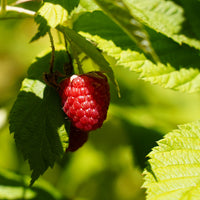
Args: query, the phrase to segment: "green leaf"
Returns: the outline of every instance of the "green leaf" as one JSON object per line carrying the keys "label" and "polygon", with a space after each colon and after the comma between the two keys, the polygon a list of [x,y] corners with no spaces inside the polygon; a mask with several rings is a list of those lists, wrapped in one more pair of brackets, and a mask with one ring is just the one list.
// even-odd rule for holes
{"label": "green leaf", "polygon": [[[199,12],[200,8],[200,2],[195,0],[189,0],[191,1],[184,0],[180,0],[179,2],[182,7],[183,7],[186,18],[184,22],[185,26],[184,24],[185,27],[183,31],[185,31],[187,35],[191,35],[191,37],[194,37],[195,35],[195,38],[200,39],[200,20],[199,22],[200,14]],[[189,27],[193,30],[188,32],[188,28]]]}
{"label": "green leaf", "polygon": [[122,47],[120,48],[125,49],[127,48],[140,50],[128,36],[123,31],[123,30],[106,15],[101,11],[95,11],[91,13],[88,12],[83,14],[75,21],[73,25],[73,29],[77,32],[81,31],[83,32],[87,32],[93,35],[97,35],[107,40],[112,40],[116,45]]}
{"label": "green leaf", "polygon": [[171,1],[159,0],[142,0],[144,1],[136,0],[124,0],[125,3],[130,10],[132,14],[133,14],[138,17],[139,20],[143,21],[144,24],[149,27],[153,29],[157,32],[159,32],[172,39],[176,42],[180,44],[184,43],[188,45],[197,49],[200,49],[200,41],[197,40],[192,38],[188,37],[180,32],[180,31],[182,27],[182,23],[184,20],[183,14],[183,10],[182,8]]}
{"label": "green leaf", "polygon": [[114,73],[113,73],[112,69],[109,64],[104,57],[91,42],[87,41],[84,37],[80,35],[73,30],[66,27],[58,27],[58,29],[62,32],[70,43],[73,49],[78,49],[80,50],[76,52],[83,52],[94,61],[94,63],[98,65],[100,67],[99,69],[107,74],[110,79],[115,86],[118,92],[118,96],[119,94],[119,88],[117,83],[114,77]]}
{"label": "green leaf", "polygon": [[95,10],[99,10],[100,9],[98,5],[92,1],[84,0],[80,0],[78,11],[80,12],[81,10],[81,12],[86,11],[84,12],[89,11],[91,12]]}
{"label": "green leaf", "polygon": [[123,50],[115,45],[112,41],[108,41],[97,36],[91,36],[89,33],[80,33],[87,38],[97,43],[97,47],[107,54],[109,56],[115,58],[117,64],[128,68],[132,71],[138,72],[143,80],[148,81],[154,84],[157,84],[165,88],[169,88],[189,93],[196,92],[200,90],[200,74],[198,69],[191,68],[187,69],[183,68],[179,70],[177,70],[170,65],[169,64],[165,65],[161,63],[155,64],[149,60],[142,54],[136,51],[127,50]]}
{"label": "green leaf", "polygon": [[30,42],[32,42],[38,40],[39,38],[44,36],[49,32],[50,28],[55,28],[57,25],[62,24],[67,20],[68,14],[66,10],[64,8],[57,4],[54,4],[46,2],[43,5],[38,11],[36,16],[35,17],[35,21],[38,25],[39,23],[38,31],[33,37]]}
{"label": "green leaf", "polygon": [[3,199],[33,199],[42,200],[46,199],[51,200],[59,199],[63,199],[62,195],[54,188],[45,181],[43,180],[39,180],[32,188],[28,187],[29,176],[20,175],[10,171],[4,169],[0,169],[0,198]]}
{"label": "green leaf", "polygon": [[33,37],[30,42],[33,42],[37,40],[41,37],[45,36],[50,30],[50,28],[47,24],[47,22],[44,18],[39,15],[36,15],[35,20],[36,23],[39,24],[38,31]]}
{"label": "green leaf", "polygon": [[129,10],[126,6],[122,0],[95,0],[98,4],[105,12],[107,14],[120,26],[139,47],[140,48],[146,53],[152,56],[153,60],[157,62],[158,58],[154,51],[152,47],[147,33],[140,22],[137,19],[134,14],[134,13],[131,14]]}
{"label": "green leaf", "polygon": [[53,4],[57,4],[61,6],[68,11],[69,14],[74,8],[78,6],[80,0],[58,0],[60,1],[54,0],[44,0],[44,2],[48,2]]}
{"label": "green leaf", "polygon": [[147,200],[161,200],[168,199],[172,200],[185,199],[199,199],[200,181],[200,158],[199,154],[200,150],[200,121],[195,122],[179,126],[179,129],[174,130],[166,135],[164,139],[160,140],[158,143],[159,146],[153,148],[152,152],[149,155],[149,161],[150,167],[145,170],[145,180],[144,187],[147,188]]}
{"label": "green leaf", "polygon": [[183,12],[182,8],[171,1],[159,0],[124,0],[125,3],[132,13],[133,13],[147,25],[151,27],[160,32],[164,33],[173,34],[178,33],[181,29],[181,25],[184,20]]}
{"label": "green leaf", "polygon": [[[60,98],[56,90],[44,84],[42,80],[43,74],[47,69],[49,67],[50,53],[43,55],[33,63],[28,73],[28,77],[24,80],[19,94],[10,114],[10,132],[13,132],[17,147],[20,149],[25,159],[29,162],[32,173],[31,185],[42,174],[46,171],[48,167],[53,167],[56,160],[61,158],[68,141],[67,130],[69,127],[69,122],[66,120],[60,104]],[[58,65],[57,60],[59,59],[63,66],[67,59],[63,56],[63,51],[61,51],[56,53],[61,55],[60,56],[56,56],[55,67]]]}
{"label": "green leaf", "polygon": [[[92,13],[85,13],[80,16],[75,22],[73,27],[75,31],[79,32],[80,31],[89,33],[93,35],[97,35],[107,40],[111,40],[119,47],[124,50],[130,49],[135,51],[142,52],[127,35],[107,16],[100,11],[96,11]],[[199,64],[200,62],[199,51],[184,44],[180,45],[171,39],[153,30],[148,28],[147,30],[150,36],[152,43],[153,48],[157,53],[161,62],[165,64],[169,64],[177,69],[184,68],[200,68]]]}
{"label": "green leaf", "polygon": [[67,10],[66,10],[61,6],[58,4],[54,4],[46,2],[43,6],[39,9],[38,14],[44,18],[47,22],[48,25],[52,28],[54,28],[60,24],[62,24],[67,20],[68,14]]}
{"label": "green leaf", "polygon": [[57,25],[62,24],[67,21],[68,17],[68,13],[69,13],[79,4],[79,0],[67,1],[63,0],[58,2],[59,1],[53,0],[47,0],[49,1],[45,1],[45,2],[41,8],[39,9],[35,18],[36,23],[39,24],[38,31],[35,36],[31,39],[31,43],[32,42],[47,34],[47,33],[50,29],[50,27],[54,29]]}
{"label": "green leaf", "polygon": [[[37,57],[36,57],[34,61],[31,65],[28,70],[28,78],[36,80],[38,80],[41,82],[45,83],[43,78],[44,74],[49,72],[49,69],[51,57],[51,47],[43,52]],[[56,49],[54,57],[55,57],[54,62],[54,69],[59,72],[63,74],[64,74],[64,66],[66,67],[69,62],[69,58],[67,53],[66,52],[65,48],[61,45],[61,46],[56,45]]]}

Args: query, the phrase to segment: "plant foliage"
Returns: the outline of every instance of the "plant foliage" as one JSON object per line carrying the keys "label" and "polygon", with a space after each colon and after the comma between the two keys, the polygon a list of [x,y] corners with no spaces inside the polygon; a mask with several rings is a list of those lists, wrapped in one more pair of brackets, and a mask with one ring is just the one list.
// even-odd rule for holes
{"label": "plant foliage", "polygon": [[[199,12],[200,6],[200,1],[175,0],[171,1],[165,0],[85,0],[63,1],[48,0],[43,2],[39,10],[31,14],[38,25],[38,31],[31,41],[35,41],[49,33],[51,41],[52,51],[42,55],[36,59],[29,69],[27,78],[23,81],[21,89],[10,115],[10,131],[14,133],[16,144],[24,156],[29,162],[32,173],[32,179],[31,184],[50,167],[54,166],[55,161],[62,157],[64,150],[67,146],[68,138],[67,134],[69,123],[65,118],[60,106],[60,100],[56,90],[47,86],[43,79],[43,73],[48,72],[50,64],[54,60],[54,70],[64,73],[62,68],[70,63],[69,54],[71,55],[72,62],[77,69],[77,74],[97,70],[104,71],[119,92],[119,88],[113,72],[116,67],[122,67],[139,74],[140,79],[162,87],[188,93],[200,92],[200,58],[199,54],[200,46]],[[164,139],[160,140],[149,155],[149,166],[145,171],[145,181],[144,186],[147,190],[147,199],[171,199],[200,199],[199,193],[200,173],[199,153],[200,121],[183,125],[177,129],[167,134]],[[54,56],[54,47],[50,32],[53,29],[61,35],[62,48],[57,49]],[[25,15],[31,15],[24,9]]]}
{"label": "plant foliage", "polygon": [[[10,132],[14,134],[16,144],[21,151],[25,159],[29,162],[32,173],[32,177],[31,184],[33,184],[36,179],[47,170],[48,167],[53,167],[55,161],[62,157],[67,141],[68,141],[67,130],[66,131],[68,121],[65,119],[64,114],[61,109],[60,100],[56,90],[46,85],[43,81],[43,73],[48,69],[50,57],[50,53],[37,59],[32,65],[28,73],[28,77],[23,81],[21,89],[16,101],[11,111],[10,116]],[[64,65],[67,59],[63,51],[58,51],[56,58],[60,58],[58,63]],[[64,133],[65,137],[62,137]]]}
{"label": "plant foliage", "polygon": [[158,146],[153,148],[153,149],[149,155],[149,161],[150,167],[144,172],[145,176],[145,183],[144,185],[147,189],[147,199],[158,199],[156,200],[167,199],[173,200],[182,199],[199,199],[200,175],[200,160],[199,156],[200,146],[200,121],[195,122],[179,126],[180,129],[174,130],[166,135],[162,140],[158,141]]}
{"label": "plant foliage", "polygon": [[58,199],[63,199],[62,195],[54,188],[44,181],[39,181],[31,188],[27,185],[29,185],[29,177],[27,176],[23,176],[12,172],[8,170],[1,169],[0,172],[0,183],[1,181],[0,188],[0,192],[1,190],[0,197],[2,199],[36,199],[40,200],[47,199],[51,200]]}

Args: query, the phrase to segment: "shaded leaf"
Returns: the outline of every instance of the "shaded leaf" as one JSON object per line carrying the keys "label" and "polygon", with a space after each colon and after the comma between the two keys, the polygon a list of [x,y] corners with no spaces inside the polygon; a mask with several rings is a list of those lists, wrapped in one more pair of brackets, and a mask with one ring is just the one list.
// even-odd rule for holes
{"label": "shaded leaf", "polygon": [[25,159],[28,159],[32,173],[32,183],[42,174],[46,171],[49,166],[53,167],[55,161],[62,156],[63,152],[63,148],[58,134],[57,129],[62,125],[64,117],[61,109],[59,105],[60,101],[59,97],[55,96],[57,95],[54,90],[50,88],[46,88],[44,84],[37,80],[25,79],[23,82],[21,91],[11,111],[10,116],[10,133],[14,132],[14,136],[17,146],[23,154]]}
{"label": "shaded leaf", "polygon": [[[200,39],[200,20],[199,22],[200,15],[199,11],[200,7],[200,2],[195,0],[189,0],[191,1],[183,0],[179,0],[180,5],[184,8],[184,13],[186,17],[185,21],[184,22],[184,27],[186,27],[182,30],[188,35],[190,35],[190,37],[194,37],[195,35],[195,38]],[[187,27],[191,28],[193,30],[189,32]]]}
{"label": "shaded leaf", "polygon": [[33,42],[37,40],[41,37],[45,36],[50,30],[50,28],[47,24],[47,22],[44,18],[39,15],[38,14],[35,18],[35,22],[39,25],[38,27],[38,31],[33,37],[30,42]]}
{"label": "shaded leaf", "polygon": [[[10,116],[10,132],[14,134],[15,141],[17,146],[21,151],[25,159],[27,159],[30,165],[32,172],[32,177],[31,184],[33,184],[36,179],[47,170],[48,167],[52,167],[57,159],[61,158],[64,152],[63,149],[66,149],[68,140],[67,131],[69,123],[66,119],[61,107],[60,97],[55,89],[48,86],[42,81],[42,73],[46,71],[49,65],[49,60],[50,54],[46,54],[43,55],[35,61],[32,65],[28,73],[28,77],[23,81],[21,89],[16,101],[11,111]],[[66,59],[61,59],[62,55],[62,51],[60,51],[60,57],[55,57],[65,64]],[[59,53],[57,51],[57,56]]]}
{"label": "shaded leaf", "polygon": [[141,49],[146,53],[150,55],[151,55],[154,60],[154,61],[158,61],[158,58],[154,51],[152,47],[147,33],[140,22],[135,17],[134,13],[130,13],[129,9],[128,8],[124,3],[122,0],[95,0],[97,3],[105,12],[107,14],[118,24],[120,25],[120,26]]}

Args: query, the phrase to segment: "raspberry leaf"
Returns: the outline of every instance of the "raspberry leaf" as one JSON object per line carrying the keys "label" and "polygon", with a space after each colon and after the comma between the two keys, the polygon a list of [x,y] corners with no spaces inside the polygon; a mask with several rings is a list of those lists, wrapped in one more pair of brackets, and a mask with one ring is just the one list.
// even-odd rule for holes
{"label": "raspberry leaf", "polygon": [[152,152],[149,155],[149,162],[150,166],[144,172],[145,176],[145,180],[144,187],[147,188],[147,200],[154,199],[158,200],[165,199],[175,200],[178,199],[199,199],[200,177],[200,153],[199,155],[200,147],[200,130],[200,120],[195,122],[179,126],[177,130],[174,130],[166,135],[163,139],[158,142],[158,146],[153,148]]}
{"label": "raspberry leaf", "polygon": [[[185,43],[186,44],[197,49],[200,49],[200,41],[193,38],[194,36],[194,32],[192,31],[189,36],[184,32],[188,33],[188,29],[191,25],[182,26],[183,20],[185,24],[184,17],[183,13],[189,9],[191,9],[191,7],[183,10],[183,8],[172,1],[158,0],[124,0],[125,3],[129,8],[132,14],[133,14],[142,20],[144,24],[153,29],[157,32],[159,32],[165,35],[173,40],[178,43],[181,44]],[[188,12],[192,13],[189,15],[195,15],[195,10],[193,9]],[[185,1],[181,0],[180,3],[184,5],[186,8],[187,4],[183,3]],[[197,10],[196,12],[198,12],[198,8],[199,4],[198,3],[195,5]],[[189,1],[189,4],[194,6],[193,2]],[[193,20],[190,20],[190,24]],[[187,18],[188,20],[188,15]]]}
{"label": "raspberry leaf", "polygon": [[45,2],[43,6],[42,6],[38,12],[39,15],[46,19],[47,23],[50,27],[55,28],[57,25],[62,24],[67,20],[68,14],[67,10],[66,10],[61,6],[58,4],[48,3],[50,2]]}
{"label": "raspberry leaf", "polygon": [[[82,11],[83,13],[83,11],[90,12],[97,10],[99,10],[100,9],[96,3],[92,1],[84,0],[80,0],[78,12]],[[76,10],[75,11],[76,13]]]}
{"label": "raspberry leaf", "polygon": [[47,33],[48,31],[49,33],[50,28],[47,24],[47,22],[44,18],[39,15],[38,14],[35,18],[35,22],[39,25],[38,27],[38,31],[32,38],[30,42],[33,42],[37,40],[41,37],[45,36]]}
{"label": "raspberry leaf", "polygon": [[74,4],[71,3],[69,3],[73,1],[59,1],[59,2],[51,0],[44,3],[40,9],[39,9],[35,18],[35,21],[38,25],[39,23],[38,31],[35,35],[31,40],[31,42],[35,41],[47,34],[47,33],[50,29],[50,27],[54,29],[57,25],[62,24],[66,21],[68,16],[68,12],[72,12],[71,11],[74,7],[78,5],[78,0],[73,0]]}
{"label": "raspberry leaf", "polygon": [[48,2],[53,4],[56,5],[56,4],[59,5],[65,9],[70,13],[74,8],[78,6],[80,0],[71,0],[73,1],[69,0],[68,1],[64,0],[58,0],[60,1],[54,0],[44,0],[44,2]]}
{"label": "raspberry leaf", "polygon": [[[61,102],[58,94],[56,90],[48,86],[43,82],[41,80],[43,71],[44,73],[49,65],[49,60],[50,54],[45,54],[36,60],[32,65],[29,71],[28,76],[23,82],[20,92],[10,114],[10,132],[15,134],[14,135],[17,147],[21,150],[25,160],[28,160],[30,167],[32,171],[32,176],[31,184],[50,167],[53,167],[56,160],[60,159],[64,152],[67,147],[68,140],[67,131],[69,126],[69,122],[65,118],[65,116],[61,108]],[[62,54],[56,58],[55,63],[58,58],[62,58]],[[63,56],[62,62],[66,61]]]}
{"label": "raspberry leaf", "polygon": [[[115,45],[112,41],[105,40],[98,36],[93,36],[87,33],[79,33],[94,41],[98,44],[97,47],[110,56],[116,59],[118,65],[126,67],[130,69],[130,71],[134,71],[140,73],[140,78],[153,84],[157,84],[165,88],[168,88],[180,91],[189,93],[198,92],[200,89],[200,74],[198,69],[195,69],[198,65],[199,58],[196,56],[195,64],[190,64],[195,68],[189,68],[185,67],[178,70],[174,67],[169,64],[166,65],[161,63],[155,64],[149,60],[142,54],[136,51],[128,49],[129,50],[123,50],[119,47]],[[177,60],[179,56],[177,53]],[[193,56],[192,52],[191,54],[190,56]],[[190,50],[193,51],[195,49]],[[190,55],[185,55],[188,56]]]}
{"label": "raspberry leaf", "polygon": [[148,34],[145,30],[142,24],[138,20],[135,16],[134,13],[131,13],[125,3],[121,0],[95,0],[95,1],[111,19],[116,22],[131,39],[136,43],[138,47],[144,51],[147,54],[151,55],[151,57],[155,60],[153,61],[158,61],[158,58],[153,49],[150,42]]}

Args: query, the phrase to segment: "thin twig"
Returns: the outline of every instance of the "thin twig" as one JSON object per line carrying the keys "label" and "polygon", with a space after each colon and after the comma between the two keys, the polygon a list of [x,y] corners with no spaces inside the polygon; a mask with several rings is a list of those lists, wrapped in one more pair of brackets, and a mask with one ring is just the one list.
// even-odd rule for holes
{"label": "thin twig", "polygon": [[[10,6],[6,6],[6,11],[12,11],[16,12],[20,14],[25,14],[31,17],[34,17],[36,13],[37,12],[33,11],[19,7]],[[3,11],[3,6],[1,6],[0,8],[1,14]]]}
{"label": "thin twig", "polygon": [[55,48],[54,44],[53,37],[50,31],[48,32],[49,36],[52,50],[51,58],[50,67],[49,69],[50,73],[53,73],[54,62],[55,56]]}

